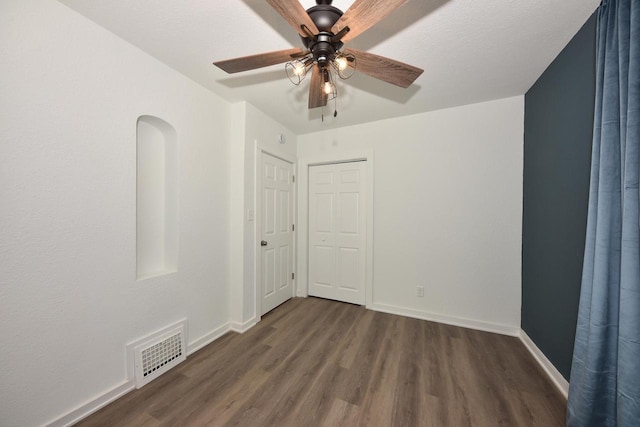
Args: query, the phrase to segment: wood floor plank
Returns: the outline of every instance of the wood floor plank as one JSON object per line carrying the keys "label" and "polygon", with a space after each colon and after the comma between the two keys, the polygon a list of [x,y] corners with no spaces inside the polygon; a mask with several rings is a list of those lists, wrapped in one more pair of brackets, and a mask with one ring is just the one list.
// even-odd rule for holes
{"label": "wood floor plank", "polygon": [[[283,341],[287,341],[292,335],[299,336],[303,336],[313,325],[318,323],[318,317],[322,316],[330,305],[328,301],[312,298],[306,306],[299,305],[295,306],[291,310],[286,323],[281,325],[276,321],[274,323],[276,331],[268,337],[263,340],[264,343],[273,347],[278,347]],[[278,313],[274,313],[276,316]],[[288,301],[286,304],[289,305]]]}
{"label": "wood floor plank", "polygon": [[243,412],[250,411],[254,413],[253,420],[258,425],[276,425],[275,420],[285,416],[295,405],[298,397],[309,387],[314,375],[320,370],[326,356],[332,350],[324,341],[331,333],[333,328],[340,318],[340,314],[344,309],[343,305],[330,304],[321,317],[317,317],[308,334],[301,340],[296,336],[292,335],[288,340],[280,344],[291,351],[288,357],[272,371],[272,378],[268,385],[261,387],[262,391],[256,399],[240,408],[237,416],[230,419],[227,425],[243,425],[244,419]]}
{"label": "wood floor plank", "polygon": [[360,410],[358,406],[351,404],[340,399],[335,399],[326,417],[320,427],[349,427],[357,425],[358,417],[359,419]]}
{"label": "wood floor plank", "polygon": [[401,343],[403,338],[406,319],[398,316],[393,316],[388,319],[388,325],[372,369],[361,406],[360,418],[358,424],[362,426],[393,425],[393,418],[398,390],[402,388],[397,382],[398,373],[400,369],[403,349]]}
{"label": "wood floor plank", "polygon": [[392,425],[424,425],[425,418],[420,406],[426,393],[421,389],[422,365],[423,343],[421,339],[421,321],[416,319],[405,319],[402,331],[402,340],[399,346],[403,351],[399,353],[400,360],[397,375],[395,382],[396,390],[394,394]]}
{"label": "wood floor plank", "polygon": [[358,311],[360,318],[354,324],[345,337],[347,345],[344,349],[339,363],[341,367],[347,369],[351,368],[358,350],[366,333],[369,329],[374,315],[374,311],[362,309]]}
{"label": "wood floor plank", "polygon": [[337,396],[350,403],[357,405],[361,405],[364,400],[380,351],[389,323],[392,317],[391,315],[375,312],[370,327],[363,339],[359,349],[356,354],[357,363],[348,370],[337,392]]}
{"label": "wood floor plank", "polygon": [[314,298],[296,298],[285,303],[267,315],[255,326],[244,334],[229,333],[192,355],[184,362],[142,388],[126,395],[78,423],[82,426],[273,426],[475,426],[563,426],[566,403],[520,341],[515,338],[366,310],[359,306]]}
{"label": "wood floor plank", "polygon": [[361,309],[355,310],[351,306],[343,305],[345,312],[341,314],[330,336],[324,341],[323,345],[332,349],[325,358],[321,368],[317,370],[313,378],[309,378],[310,384],[305,393],[300,396],[294,409],[277,420],[286,425],[320,425],[331,409],[335,401],[335,391],[344,375],[346,370],[338,364],[351,342],[352,332],[365,310]]}
{"label": "wood floor plank", "polygon": [[250,349],[232,360],[227,360],[222,364],[202,373],[198,379],[190,382],[191,388],[179,390],[178,398],[171,402],[167,402],[162,408],[153,408],[149,411],[154,417],[163,420],[163,425],[189,424],[208,408],[215,406],[225,399],[243,382],[243,378],[252,370],[247,368],[253,360],[257,360],[268,350],[268,346],[262,344]]}
{"label": "wood floor plank", "polygon": [[271,374],[259,368],[254,368],[241,377],[225,394],[223,399],[216,403],[207,405],[194,417],[191,420],[187,419],[185,424],[197,426],[207,425],[218,426],[222,426],[237,412],[239,407],[246,403],[253,398],[258,389],[269,380]]}
{"label": "wood floor plank", "polygon": [[281,400],[271,411],[265,421],[267,425],[277,425],[281,423],[285,425],[294,425],[298,423],[302,425],[316,425],[322,419],[329,407],[325,405],[327,401],[324,393],[315,396],[311,399],[313,406],[305,407],[305,396],[309,395],[312,390],[317,391],[321,386],[326,387],[325,379],[330,367],[334,370],[336,357],[342,345],[339,344],[340,338],[352,325],[355,313],[348,304],[339,304],[340,311],[330,315],[332,319],[323,325],[317,331],[300,351],[306,353],[300,361],[304,366],[303,381],[291,382],[292,386],[291,390],[295,398]]}

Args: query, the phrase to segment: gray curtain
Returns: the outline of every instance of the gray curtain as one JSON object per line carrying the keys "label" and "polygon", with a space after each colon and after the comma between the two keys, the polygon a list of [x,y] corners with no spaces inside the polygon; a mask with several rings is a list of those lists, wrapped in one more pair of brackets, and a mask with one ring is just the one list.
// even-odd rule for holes
{"label": "gray curtain", "polygon": [[567,425],[572,427],[605,426],[640,426],[640,253],[639,234],[640,224],[639,205],[640,75],[640,0],[604,0],[599,8],[596,46],[597,52],[596,103],[587,232],[579,312],[571,374],[567,416]]}

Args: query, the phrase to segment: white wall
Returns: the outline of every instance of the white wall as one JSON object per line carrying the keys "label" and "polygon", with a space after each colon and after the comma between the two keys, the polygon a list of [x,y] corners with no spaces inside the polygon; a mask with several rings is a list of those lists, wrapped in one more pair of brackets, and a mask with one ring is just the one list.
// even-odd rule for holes
{"label": "white wall", "polygon": [[242,331],[246,320],[243,316],[245,268],[244,259],[245,243],[245,225],[245,142],[246,112],[247,106],[246,102],[239,102],[232,105],[231,110],[231,143],[229,151],[230,183],[230,201],[229,205],[230,227],[229,241],[230,255],[230,281],[229,304],[230,315],[234,329]]}
{"label": "white wall", "polygon": [[[298,136],[298,156],[301,163],[357,151],[373,150],[375,159],[374,180],[374,239],[373,304],[371,308],[500,332],[516,334],[520,324],[522,183],[524,97],[517,97]],[[424,299],[416,297],[417,285],[426,287]],[[299,248],[298,262],[305,261],[307,248]]]}
{"label": "white wall", "polygon": [[[210,338],[217,328],[228,323],[229,239],[229,172],[230,105],[154,59],[53,0],[19,0],[0,3],[0,169],[0,299],[0,425],[30,426],[44,424],[126,382],[125,343],[186,316],[191,344],[198,345]],[[177,273],[136,282],[136,119],[145,114],[159,117],[172,125],[177,131],[179,182],[179,260]]]}

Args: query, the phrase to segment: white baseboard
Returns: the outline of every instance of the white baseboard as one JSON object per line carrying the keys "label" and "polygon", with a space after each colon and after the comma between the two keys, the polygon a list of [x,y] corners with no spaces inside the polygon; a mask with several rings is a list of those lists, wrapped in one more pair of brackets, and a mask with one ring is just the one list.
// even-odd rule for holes
{"label": "white baseboard", "polygon": [[187,357],[214,341],[226,333],[231,330],[231,321],[224,324],[206,334],[190,343],[187,347]]}
{"label": "white baseboard", "polygon": [[47,427],[63,427],[70,426],[85,418],[95,412],[129,392],[135,389],[135,381],[132,379],[126,381],[107,392],[95,398],[62,416],[48,424]]}
{"label": "white baseboard", "polygon": [[247,331],[257,324],[259,320],[260,320],[258,316],[254,316],[254,317],[248,320],[243,323],[239,322],[230,322],[230,330],[236,332],[241,333],[241,334]]}
{"label": "white baseboard", "polygon": [[535,359],[547,374],[553,383],[566,399],[568,397],[569,383],[544,354],[524,331],[525,330],[520,329],[519,338]]}
{"label": "white baseboard", "polygon": [[[135,380],[132,378],[69,412],[46,425],[48,427],[65,427],[70,426],[89,416],[100,409],[135,389]],[[227,322],[192,342],[187,347],[187,356],[191,355],[217,339],[232,329],[231,322]],[[244,330],[246,330],[258,322],[256,321]]]}
{"label": "white baseboard", "polygon": [[441,323],[472,329],[495,333],[503,335],[518,337],[520,331],[519,327],[461,318],[422,311],[380,303],[373,303],[369,308],[375,311],[383,312],[393,314]]}

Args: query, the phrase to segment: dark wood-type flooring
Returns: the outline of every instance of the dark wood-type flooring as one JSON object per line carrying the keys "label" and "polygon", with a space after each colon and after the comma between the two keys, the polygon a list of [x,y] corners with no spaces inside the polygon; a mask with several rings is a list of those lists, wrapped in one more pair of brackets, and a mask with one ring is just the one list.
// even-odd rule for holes
{"label": "dark wood-type flooring", "polygon": [[144,387],[128,394],[80,422],[79,426],[237,426],[563,426],[566,403],[518,339],[510,337],[376,312],[353,305],[315,298],[292,299],[263,317],[260,323],[244,334],[229,333],[191,356],[184,362]]}

